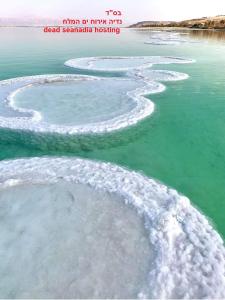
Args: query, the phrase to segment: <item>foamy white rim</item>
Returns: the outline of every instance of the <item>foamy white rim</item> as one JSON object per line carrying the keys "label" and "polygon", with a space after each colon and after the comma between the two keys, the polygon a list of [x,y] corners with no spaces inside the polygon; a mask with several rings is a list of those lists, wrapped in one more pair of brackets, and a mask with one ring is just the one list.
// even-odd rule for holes
{"label": "foamy white rim", "polygon": [[6,188],[20,184],[56,183],[61,180],[88,185],[93,188],[119,194],[124,199],[125,203],[133,206],[144,219],[150,242],[155,252],[155,259],[153,265],[149,266],[149,291],[140,291],[139,297],[145,297],[147,292],[153,298],[225,298],[225,249],[222,239],[202,214],[192,206],[186,197],[156,181],[148,178],[138,173],[129,171],[116,165],[80,159],[60,158],[46,158],[21,159],[12,161],[0,161],[0,189]]}
{"label": "foamy white rim", "polygon": [[[156,64],[182,64],[193,63],[194,61],[195,60],[180,57],[160,56],[101,56],[97,57],[83,57],[79,58],[71,59],[65,62],[64,65],[70,67],[75,68],[79,70],[100,71],[103,72],[124,72],[136,69],[136,70],[140,70],[144,69],[149,68]],[[141,59],[145,60],[149,59],[149,62],[147,61],[143,62],[145,63],[138,65],[140,66],[126,67],[103,68],[95,67],[93,62],[98,61],[104,60],[106,59]],[[168,59],[168,61],[169,62],[154,62],[150,61],[154,58]],[[80,62],[84,62],[82,61],[87,61],[87,66],[84,66],[80,65]],[[170,59],[174,59],[174,62],[170,61],[169,60]]]}

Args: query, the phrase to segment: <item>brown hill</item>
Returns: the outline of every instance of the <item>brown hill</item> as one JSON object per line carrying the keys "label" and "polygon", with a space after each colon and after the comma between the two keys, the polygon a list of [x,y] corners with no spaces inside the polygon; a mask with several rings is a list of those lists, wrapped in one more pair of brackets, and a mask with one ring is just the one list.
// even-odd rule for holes
{"label": "brown hill", "polygon": [[225,30],[225,18],[224,14],[219,16],[213,17],[202,17],[204,18],[186,20],[178,22],[172,21],[147,21],[139,22],[130,26],[130,28],[138,28],[159,27],[179,27],[188,28],[209,29],[220,29]]}

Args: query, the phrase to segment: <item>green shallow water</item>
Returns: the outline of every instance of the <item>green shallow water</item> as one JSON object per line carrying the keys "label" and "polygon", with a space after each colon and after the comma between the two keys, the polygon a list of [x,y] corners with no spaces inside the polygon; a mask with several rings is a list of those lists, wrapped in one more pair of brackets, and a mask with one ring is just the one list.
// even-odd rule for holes
{"label": "green shallow water", "polygon": [[[196,59],[196,64],[180,65],[163,65],[156,68],[186,72],[191,76],[185,81],[166,83],[167,89],[164,93],[151,95],[151,99],[156,103],[155,113],[149,118],[132,128],[108,136],[88,138],[84,141],[77,140],[67,148],[66,142],[55,150],[53,141],[49,143],[30,143],[25,142],[18,133],[0,130],[0,159],[50,155],[61,155],[76,156],[113,162],[142,172],[151,177],[155,178],[176,189],[190,198],[192,202],[210,218],[219,232],[225,237],[224,213],[225,209],[225,63],[225,33],[193,32],[193,38],[200,43],[165,46],[145,45],[144,41],[148,38],[148,33],[144,31],[138,31],[124,30],[120,36],[104,35],[43,34],[39,28],[0,28],[1,45],[0,50],[0,79],[29,75],[53,73],[76,73],[72,69],[62,66],[64,62],[71,58],[86,56],[111,55],[157,55],[182,56]],[[51,141],[51,137],[45,137]]]}

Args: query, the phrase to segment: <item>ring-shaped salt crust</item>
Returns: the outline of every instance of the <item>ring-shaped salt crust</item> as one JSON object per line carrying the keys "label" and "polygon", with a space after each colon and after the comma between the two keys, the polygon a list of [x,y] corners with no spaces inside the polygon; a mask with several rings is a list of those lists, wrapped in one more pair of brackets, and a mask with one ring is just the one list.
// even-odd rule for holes
{"label": "ring-shaped salt crust", "polygon": [[97,57],[86,57],[71,59],[65,62],[65,65],[79,70],[99,71],[106,72],[125,72],[136,69],[136,70],[140,70],[152,67],[153,65],[160,64],[180,64],[193,63],[195,60],[178,57],[162,56],[101,56]]}
{"label": "ring-shaped salt crust", "polygon": [[[2,115],[0,117],[0,127],[5,128],[27,130],[38,132],[47,132],[63,134],[74,134],[97,133],[107,132],[123,128],[135,124],[140,120],[151,114],[154,109],[154,104],[149,100],[144,97],[144,95],[162,91],[165,87],[159,83],[153,82],[147,83],[143,82],[140,88],[136,88],[135,90],[127,91],[127,97],[133,102],[134,106],[130,111],[126,113],[105,121],[90,124],[74,125],[54,124],[48,123],[43,120],[40,112],[31,109],[21,108],[15,105],[15,101],[14,100],[17,94],[23,89],[39,83],[40,85],[57,82],[80,81],[98,81],[106,82],[110,80],[119,81],[122,83],[129,79],[121,79],[117,78],[111,79],[96,77],[77,75],[42,75],[38,76],[24,77],[6,80],[0,82],[1,98],[2,103],[19,115],[17,115],[10,117]],[[88,89],[86,93],[92,93]],[[135,79],[133,84],[136,84]]]}
{"label": "ring-shaped salt crust", "polygon": [[[56,184],[63,181],[73,184],[83,184],[95,189],[119,195],[124,199],[125,204],[129,204],[143,219],[150,243],[154,250],[155,255],[154,260],[149,267],[148,280],[149,284],[147,289],[139,291],[139,297],[158,298],[225,298],[225,252],[223,241],[204,216],[190,204],[189,200],[175,191],[154,180],[135,172],[131,172],[116,165],[80,159],[54,158],[34,158],[0,162],[0,188],[4,189],[13,186],[32,184]],[[13,202],[10,209],[17,209]]]}
{"label": "ring-shaped salt crust", "polygon": [[[85,58],[72,60],[66,65],[74,66],[78,64],[82,61],[84,69],[95,68],[95,63],[107,60],[111,63],[125,60],[125,65],[127,64],[127,60],[132,61],[136,59],[139,61],[134,66],[124,68],[127,72],[127,78],[106,78],[93,76],[75,75],[42,75],[18,78],[6,80],[0,82],[0,101],[9,107],[15,114],[11,116],[4,116],[4,106],[0,118],[0,127],[5,128],[25,130],[37,132],[43,132],[65,134],[84,134],[109,132],[127,127],[135,124],[139,121],[152,114],[154,110],[154,103],[149,99],[143,96],[164,91],[166,87],[159,82],[161,81],[171,81],[182,80],[188,78],[187,74],[164,70],[151,70],[147,69],[153,64],[188,63],[193,62],[182,58],[162,57],[99,57],[97,58]],[[133,107],[128,112],[122,113],[107,120],[78,125],[58,124],[44,120],[40,111],[24,107],[22,108],[15,104],[15,97],[24,90],[36,85],[42,85],[56,82],[91,82],[95,81],[104,83],[111,80],[113,82],[120,82],[125,84],[125,80],[134,80],[134,85],[138,83],[141,87],[126,91],[126,96],[132,103]],[[93,93],[88,88],[87,93]],[[113,70],[122,70],[118,67]],[[109,68],[103,70],[112,70]],[[89,66],[84,66],[86,64]]]}

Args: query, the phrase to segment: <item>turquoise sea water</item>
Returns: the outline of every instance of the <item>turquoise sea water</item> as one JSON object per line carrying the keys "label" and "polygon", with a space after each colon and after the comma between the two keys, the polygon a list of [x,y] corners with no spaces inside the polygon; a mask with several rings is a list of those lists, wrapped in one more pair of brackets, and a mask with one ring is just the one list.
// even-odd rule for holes
{"label": "turquoise sea water", "polygon": [[149,37],[148,31],[137,31],[124,29],[121,35],[97,34],[43,34],[40,28],[0,28],[1,45],[0,50],[0,79],[4,79],[21,76],[43,74],[66,73],[76,73],[73,69],[68,68],[62,65],[67,59],[86,56],[117,55],[121,56],[154,55],[179,56],[196,59],[196,64],[178,65],[162,65],[153,68],[179,71],[189,74],[190,78],[186,81],[167,83],[167,90],[161,94],[151,95],[151,99],[156,103],[156,109],[153,115],[137,125],[127,130],[100,137],[89,137],[84,141],[79,139],[74,143],[68,146],[65,142],[57,146],[50,136],[45,136],[47,143],[41,139],[32,143],[32,137],[14,132],[0,130],[0,159],[49,155],[61,155],[76,156],[113,162],[131,169],[140,171],[148,176],[155,178],[176,189],[190,198],[192,202],[210,218],[219,232],[225,237],[224,213],[225,209],[225,142],[224,138],[225,126],[225,33],[203,33],[199,31],[191,33],[196,43],[183,43],[179,45],[157,45],[143,44]]}

